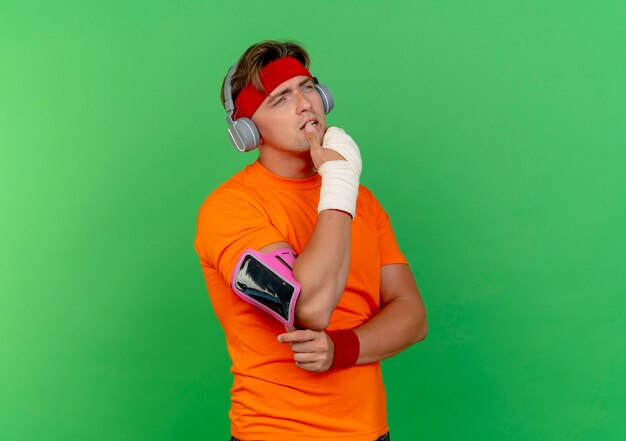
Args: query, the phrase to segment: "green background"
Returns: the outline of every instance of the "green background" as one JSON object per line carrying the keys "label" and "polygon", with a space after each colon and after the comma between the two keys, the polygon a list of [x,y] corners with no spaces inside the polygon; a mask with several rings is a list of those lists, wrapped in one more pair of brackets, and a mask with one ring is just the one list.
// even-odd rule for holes
{"label": "green background", "polygon": [[257,156],[237,154],[229,145],[218,90],[228,68],[250,44],[266,38],[297,39],[312,53],[312,70],[333,92],[337,103],[329,122],[344,128],[359,142],[365,163],[362,181],[375,192],[392,217],[398,239],[416,274],[429,313],[429,338],[382,365],[388,392],[389,421],[394,440],[626,440],[626,236],[626,127],[626,7],[623,1],[326,1],[309,2],[253,1],[1,1],[0,6],[0,440],[227,440],[230,373],[223,335],[210,306],[193,243],[197,209],[213,188]]}

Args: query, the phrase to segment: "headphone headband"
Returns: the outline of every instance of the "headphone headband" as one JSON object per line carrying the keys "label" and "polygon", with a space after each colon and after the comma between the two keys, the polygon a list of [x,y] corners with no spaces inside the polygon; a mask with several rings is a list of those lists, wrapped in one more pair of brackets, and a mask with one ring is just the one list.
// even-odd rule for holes
{"label": "headphone headband", "polygon": [[231,82],[232,78],[238,66],[239,62],[238,60],[230,69],[227,74],[224,84],[224,101],[225,99],[224,105],[226,110],[229,115],[232,115],[234,108],[234,103],[232,97],[232,86]]}

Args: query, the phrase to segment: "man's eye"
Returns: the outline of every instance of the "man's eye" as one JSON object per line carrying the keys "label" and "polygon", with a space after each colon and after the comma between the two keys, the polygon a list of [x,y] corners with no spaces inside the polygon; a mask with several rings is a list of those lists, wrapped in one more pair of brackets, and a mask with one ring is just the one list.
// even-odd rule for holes
{"label": "man's eye", "polygon": [[285,101],[285,97],[281,97],[276,100],[275,99],[274,106],[275,106],[280,104]]}

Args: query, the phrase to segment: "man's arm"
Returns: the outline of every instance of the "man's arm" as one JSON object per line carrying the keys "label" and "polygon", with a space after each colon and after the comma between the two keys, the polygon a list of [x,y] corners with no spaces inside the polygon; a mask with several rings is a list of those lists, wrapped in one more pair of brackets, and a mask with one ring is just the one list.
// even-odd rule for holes
{"label": "man's arm", "polygon": [[[293,269],[294,278],[302,285],[295,312],[297,325],[301,328],[321,331],[328,326],[331,315],[344,292],[349,271],[352,225],[352,218],[349,213],[335,209],[323,209],[319,213],[312,237],[296,259]],[[310,152],[314,167],[322,173],[323,191],[325,180],[334,178],[323,174],[321,168],[328,161],[340,161],[357,170],[355,175],[356,185],[351,189],[354,191],[352,204],[356,204],[356,195],[358,191],[358,176],[360,172],[360,154],[356,145],[350,138],[351,143],[345,143],[344,132],[335,128],[331,137],[336,141],[331,141],[327,148],[322,147],[317,132],[308,124],[305,128],[305,133],[310,146]],[[264,253],[291,246],[284,241],[266,246],[259,251]],[[336,207],[337,194],[333,194],[330,204],[327,199],[323,206]],[[334,150],[337,138],[344,144],[339,149],[349,160]]]}
{"label": "man's arm", "polygon": [[[385,265],[381,269],[381,311],[364,324],[354,329],[359,339],[360,349],[357,364],[373,363],[393,356],[426,337],[428,328],[425,307],[409,265],[402,264]],[[327,371],[333,364],[335,346],[325,331],[305,330],[292,330],[278,336],[279,342],[289,343],[294,353],[294,359],[297,366],[303,369],[318,373]]]}
{"label": "man's arm", "polygon": [[[351,226],[352,220],[349,214],[333,210],[325,210],[319,213],[312,237],[295,261],[293,272],[295,279],[301,284],[301,291],[296,306],[296,325],[301,328],[321,331],[327,327],[332,313],[345,289],[350,263],[350,248]],[[265,247],[259,251],[265,253],[282,248],[292,248],[287,242],[278,242]]]}
{"label": "man's arm", "polygon": [[388,358],[404,350],[413,344],[424,339],[427,334],[428,327],[425,306],[412,273],[408,265],[400,264],[382,266],[381,271],[381,311],[371,319],[362,325],[354,329],[360,341],[360,351],[357,364],[367,364]]}

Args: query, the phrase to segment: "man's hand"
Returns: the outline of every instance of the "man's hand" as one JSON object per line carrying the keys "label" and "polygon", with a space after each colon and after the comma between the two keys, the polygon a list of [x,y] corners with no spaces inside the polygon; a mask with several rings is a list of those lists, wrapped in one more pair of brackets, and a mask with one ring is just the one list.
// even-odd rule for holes
{"label": "man's hand", "polygon": [[345,212],[354,218],[356,214],[356,203],[359,187],[359,182],[362,166],[360,151],[354,140],[341,129],[336,127],[329,127],[324,136],[322,147],[319,142],[319,136],[314,126],[306,124],[304,129],[310,148],[311,157],[315,168],[322,178],[322,184],[318,206],[318,213],[327,210],[336,210]]}
{"label": "man's hand", "polygon": [[308,123],[305,127],[305,135],[309,144],[311,157],[316,170],[319,170],[322,164],[327,161],[336,160],[344,160],[345,158],[334,150],[323,148],[320,142],[318,134],[315,128]]}
{"label": "man's hand", "polygon": [[359,148],[355,141],[343,129],[336,127],[329,127],[326,131],[323,141],[323,148],[333,150],[340,154],[352,167],[357,176],[360,176],[362,169],[362,160]]}
{"label": "man's hand", "polygon": [[278,341],[282,343],[289,343],[291,348],[294,353],[294,358],[297,367],[315,373],[322,373],[328,371],[332,365],[334,354],[334,345],[331,339],[324,331],[304,330],[297,330],[294,328],[286,328],[288,332],[278,335]]}

